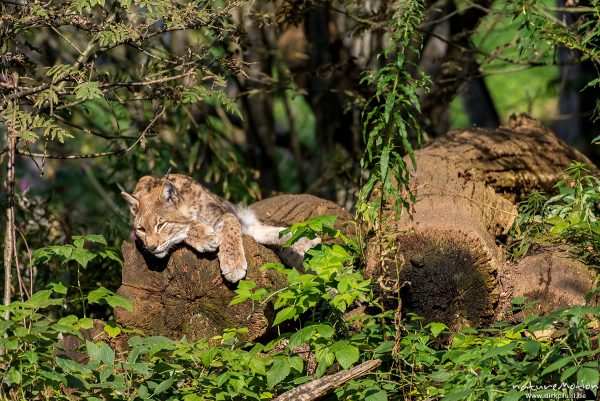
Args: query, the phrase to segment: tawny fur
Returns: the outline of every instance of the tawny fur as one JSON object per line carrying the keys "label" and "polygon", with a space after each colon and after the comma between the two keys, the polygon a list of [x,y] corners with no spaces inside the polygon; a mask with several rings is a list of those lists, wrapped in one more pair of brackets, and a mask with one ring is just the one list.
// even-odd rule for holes
{"label": "tawny fur", "polygon": [[[233,205],[211,192],[188,176],[170,173],[166,177],[160,178],[145,176],[139,180],[133,193],[121,192],[129,204],[131,212],[134,217],[134,228],[136,235],[143,243],[147,250],[159,258],[164,258],[175,245],[183,242],[200,252],[210,252],[218,250],[218,256],[223,277],[231,282],[237,282],[246,276],[247,266],[241,235],[246,234],[251,236],[259,243],[267,245],[281,246],[288,240],[289,234],[280,238],[280,232],[286,228],[263,225],[251,210],[245,207]],[[281,257],[296,267],[301,264],[305,251],[320,241],[303,240],[296,243],[292,248],[281,250]]]}

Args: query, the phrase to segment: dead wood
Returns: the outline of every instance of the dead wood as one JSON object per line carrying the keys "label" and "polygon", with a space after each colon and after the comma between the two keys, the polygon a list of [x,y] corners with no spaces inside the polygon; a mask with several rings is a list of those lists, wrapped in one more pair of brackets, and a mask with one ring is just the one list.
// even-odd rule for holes
{"label": "dead wood", "polygon": [[522,201],[532,190],[551,191],[553,185],[563,177],[563,171],[575,161],[587,164],[595,176],[600,176],[600,172],[587,157],[577,150],[568,146],[540,122],[524,114],[511,116],[508,124],[495,129],[474,128],[454,130],[434,141],[424,149],[430,156],[453,162],[456,167],[457,175],[471,181],[478,181],[491,187],[499,194],[512,201]]}
{"label": "dead wood", "polygon": [[338,372],[334,374],[325,376],[307,383],[288,391],[273,399],[273,401],[310,401],[318,399],[332,392],[336,389],[342,386],[351,380],[361,376],[369,372],[378,367],[381,363],[380,359],[375,359],[363,363],[350,369]]}
{"label": "dead wood", "polygon": [[[538,247],[516,262],[504,264],[499,274],[502,294],[499,310],[505,312],[507,318],[518,318],[523,317],[522,313],[517,316],[513,316],[508,313],[513,298],[524,297],[535,303],[533,309],[523,312],[544,315],[565,307],[576,305],[583,305],[585,301],[585,295],[593,289],[597,275],[582,262],[578,260],[572,250],[563,245],[552,245],[548,246]],[[598,298],[590,300],[594,304],[598,304]]]}
{"label": "dead wood", "polygon": [[[533,189],[544,190],[555,183],[562,175],[562,171],[574,160],[589,162],[586,158],[557,139],[554,134],[536,121],[524,116],[513,118],[508,126],[492,129],[473,129],[453,131],[415,153],[417,169],[412,175],[410,186],[417,200],[409,213],[404,212],[397,220],[392,211],[387,211],[383,232],[370,241],[367,248],[367,276],[379,284],[378,291],[390,308],[397,306],[397,295],[400,290],[403,310],[414,312],[431,320],[444,322],[454,329],[465,325],[481,327],[500,317],[500,307],[503,301],[514,295],[498,281],[506,261],[503,248],[497,244],[506,237],[517,215],[517,209],[512,200],[521,198]],[[593,172],[598,170],[590,163]]]}

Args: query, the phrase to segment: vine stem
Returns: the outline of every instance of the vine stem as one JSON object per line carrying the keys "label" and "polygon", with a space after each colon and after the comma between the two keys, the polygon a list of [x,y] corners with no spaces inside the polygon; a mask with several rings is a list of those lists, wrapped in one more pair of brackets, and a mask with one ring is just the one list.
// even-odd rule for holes
{"label": "vine stem", "polygon": [[[7,170],[5,182],[7,194],[6,223],[4,241],[4,253],[3,257],[4,271],[4,283],[3,304],[6,306],[11,303],[12,293],[12,263],[14,252],[15,238],[14,215],[14,196],[15,174],[14,166],[15,160],[17,136],[15,135],[16,117],[16,105],[14,103],[12,120],[7,125]],[[5,320],[10,319],[10,314],[7,309],[4,316]],[[14,80],[15,87],[19,84],[16,76]]]}

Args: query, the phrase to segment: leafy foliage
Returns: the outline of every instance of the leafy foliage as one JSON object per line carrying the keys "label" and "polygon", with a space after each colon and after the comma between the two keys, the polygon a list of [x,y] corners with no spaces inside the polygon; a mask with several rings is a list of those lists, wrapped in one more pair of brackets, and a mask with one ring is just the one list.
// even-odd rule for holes
{"label": "leafy foliage", "polygon": [[[275,298],[280,336],[265,344],[241,342],[238,335],[247,331],[243,328],[226,330],[222,335],[192,343],[185,339],[173,340],[163,337],[146,337],[111,324],[104,325],[105,336],[84,340],[80,330],[91,328],[93,320],[70,315],[59,317],[49,311],[59,312],[65,304],[77,300],[64,298],[68,288],[56,283],[23,302],[14,302],[0,311],[10,313],[10,319],[0,323],[0,345],[5,351],[0,366],[6,373],[0,384],[0,391],[14,398],[37,399],[71,399],[75,396],[93,400],[109,399],[122,400],[178,399],[185,400],[266,400],[332,369],[347,369],[365,359],[380,358],[384,363],[375,375],[358,379],[337,390],[334,399],[371,400],[406,399],[483,400],[515,400],[528,394],[597,394],[599,363],[594,331],[600,308],[585,306],[562,310],[541,318],[528,314],[521,323],[510,325],[504,322],[491,329],[478,331],[470,328],[454,333],[441,323],[422,324],[416,315],[398,329],[393,311],[371,312],[379,308],[370,295],[369,282],[350,269],[356,246],[349,240],[342,239],[342,244],[320,245],[312,249],[304,264],[313,274],[280,269],[288,278],[288,286],[271,294],[268,289],[256,290],[254,282],[242,281],[233,302],[260,302]],[[324,217],[298,225],[291,233],[330,235],[343,238],[333,227],[332,219]],[[69,251],[85,245],[84,238],[78,238],[73,246],[49,247],[38,253],[40,264],[48,255],[77,261]],[[90,303],[104,301],[114,306],[129,307],[125,302],[113,302],[117,297],[106,289],[100,288],[85,295]],[[63,336],[79,338],[81,357],[63,352]],[[369,306],[362,314],[343,317],[343,311],[356,300]],[[526,311],[526,300],[515,300],[514,312]],[[299,328],[287,332],[283,321],[295,321]],[[101,237],[87,236],[86,241],[103,242]],[[115,343],[114,335],[123,340]]]}
{"label": "leafy foliage", "polygon": [[[417,28],[424,18],[424,3],[419,0],[395,2],[396,11],[390,22],[389,30],[391,38],[389,46],[382,55],[386,60],[393,55],[393,61],[363,78],[363,82],[376,86],[376,93],[367,103],[363,116],[363,137],[365,144],[365,153],[361,162],[361,170],[369,172],[369,176],[362,185],[356,208],[360,216],[370,224],[379,225],[386,202],[392,202],[398,216],[404,208],[408,208],[409,202],[413,200],[409,185],[410,169],[404,160],[405,153],[410,157],[413,169],[416,168],[410,136],[415,135],[419,143],[421,134],[417,116],[420,111],[420,102],[417,91],[426,87],[429,79],[417,68],[419,75],[416,80],[412,72],[421,50],[417,47],[422,43]],[[403,192],[410,194],[407,198]]]}
{"label": "leafy foliage", "polygon": [[555,242],[566,243],[573,246],[581,258],[585,259],[590,265],[600,266],[600,261],[597,257],[600,253],[600,222],[598,218],[600,210],[600,180],[592,175],[585,164],[575,162],[565,172],[567,178],[558,182],[555,186],[559,194],[551,197],[538,192],[533,193],[520,207],[519,216],[513,229],[514,247],[513,254],[517,257],[526,253],[532,243],[538,242],[543,244]]}

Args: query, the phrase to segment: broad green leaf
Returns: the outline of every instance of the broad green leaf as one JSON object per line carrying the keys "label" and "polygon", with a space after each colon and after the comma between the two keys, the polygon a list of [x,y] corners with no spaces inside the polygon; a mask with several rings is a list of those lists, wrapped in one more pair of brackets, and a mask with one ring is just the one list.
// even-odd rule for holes
{"label": "broad green leaf", "polygon": [[89,318],[80,318],[78,322],[79,327],[85,329],[91,329],[93,326],[93,319]]}
{"label": "broad green leaf", "polygon": [[445,331],[443,330],[448,330],[448,328],[445,324],[437,322],[433,322],[429,324],[425,327],[428,327],[433,336],[437,338],[441,332]]}
{"label": "broad green leaf", "polygon": [[103,342],[100,342],[99,346],[100,350],[100,358],[102,362],[111,367],[113,366],[115,358],[115,351],[110,348],[110,346]]}
{"label": "broad green leaf", "polygon": [[285,321],[293,318],[297,316],[296,309],[294,306],[290,306],[283,309],[278,312],[273,323],[273,326],[276,326],[281,323]]}
{"label": "broad green leaf", "polygon": [[534,340],[528,339],[523,344],[523,348],[530,356],[535,357],[538,355],[541,347],[540,343]]}
{"label": "broad green leaf", "polygon": [[111,337],[115,337],[119,335],[122,331],[121,327],[120,327],[113,321],[109,321],[103,326],[103,330]]}
{"label": "broad green leaf", "polygon": [[133,311],[133,306],[132,302],[128,299],[122,296],[118,295],[114,294],[116,295],[110,295],[105,298],[107,303],[113,308],[117,307],[121,307],[129,311]]}
{"label": "broad green leaf", "polygon": [[476,390],[473,388],[468,388],[466,389],[462,389],[450,392],[441,400],[446,401],[461,401],[465,399]]}
{"label": "broad green leaf", "polygon": [[267,385],[272,388],[278,384],[282,381],[289,375],[290,371],[290,367],[287,360],[279,359],[275,360],[273,364],[267,373]]}
{"label": "broad green leaf", "polygon": [[591,389],[594,394],[597,394],[597,390],[599,383],[600,375],[598,369],[594,368],[582,367],[577,372],[577,384]]}
{"label": "broad green leaf", "polygon": [[359,358],[359,352],[358,348],[352,345],[346,343],[334,352],[336,358],[340,365],[343,369],[347,369],[357,362]]}
{"label": "broad green leaf", "polygon": [[161,382],[154,390],[152,395],[154,396],[155,395],[163,393],[163,392],[172,387],[173,383],[175,382],[175,378],[170,378]]}
{"label": "broad green leaf", "polygon": [[365,394],[364,401],[386,401],[388,400],[387,393],[384,391],[380,389],[370,389],[365,392]]}

